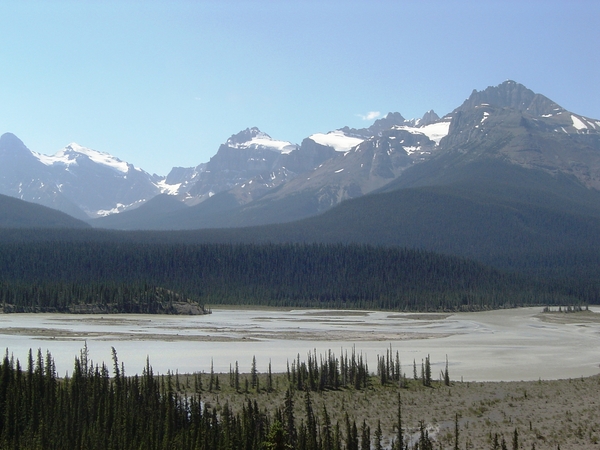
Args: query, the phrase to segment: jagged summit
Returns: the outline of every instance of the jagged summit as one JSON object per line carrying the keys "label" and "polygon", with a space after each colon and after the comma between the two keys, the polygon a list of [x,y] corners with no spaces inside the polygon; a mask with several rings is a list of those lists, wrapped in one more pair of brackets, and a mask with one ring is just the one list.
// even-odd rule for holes
{"label": "jagged summit", "polygon": [[232,148],[243,149],[256,148],[263,148],[282,153],[289,153],[297,148],[295,144],[285,141],[276,140],[256,127],[252,127],[241,131],[238,133],[231,136],[226,142],[224,146]]}
{"label": "jagged summit", "polygon": [[429,125],[440,120],[440,117],[436,114],[434,110],[429,110],[424,114],[422,118],[418,120],[416,124],[420,126],[424,126]]}
{"label": "jagged summit", "polygon": [[258,127],[251,127],[234,134],[226,141],[226,145],[234,146],[246,143],[250,141],[256,137],[262,137],[270,139],[270,136],[265,133],[261,132]]}
{"label": "jagged summit", "polygon": [[407,120],[398,112],[390,112],[384,117],[375,121],[368,129],[372,135],[378,135],[383,131],[391,128],[394,126],[404,124]]}

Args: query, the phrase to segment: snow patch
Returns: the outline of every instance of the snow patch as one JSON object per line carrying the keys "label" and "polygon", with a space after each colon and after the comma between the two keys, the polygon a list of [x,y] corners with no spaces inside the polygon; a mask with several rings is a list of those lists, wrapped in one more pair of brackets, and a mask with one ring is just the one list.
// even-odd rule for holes
{"label": "snow patch", "polygon": [[115,207],[111,209],[107,210],[99,210],[94,213],[92,213],[91,217],[104,217],[109,215],[116,214],[135,206],[137,204],[142,204],[147,200],[143,199],[127,205],[121,203],[117,203]]}
{"label": "snow patch", "polygon": [[174,184],[172,186],[171,184],[167,184],[165,180],[162,180],[157,183],[156,184],[162,194],[175,195],[177,195],[178,191],[183,183]]}
{"label": "snow patch", "polygon": [[484,111],[483,116],[480,123],[483,123],[489,116],[490,115],[489,112],[485,112]]}
{"label": "snow patch", "polygon": [[408,147],[403,147],[407,154],[410,155],[411,155],[420,151],[422,147],[418,146],[406,146]]}
{"label": "snow patch", "polygon": [[51,166],[57,164],[69,166],[77,163],[78,156],[82,156],[86,157],[95,163],[102,165],[123,173],[127,173],[130,165],[107,153],[98,151],[83,147],[75,143],[72,143],[63,149],[58,151],[55,155],[50,156],[44,155],[38,153],[32,152],[44,165]]}
{"label": "snow patch", "polygon": [[573,121],[573,126],[578,130],[583,130],[588,128],[588,126],[582,121],[577,117],[573,115],[571,115],[572,123]]}
{"label": "snow patch", "polygon": [[429,139],[433,141],[438,145],[442,139],[448,134],[450,125],[450,121],[441,121],[421,127],[399,126],[394,127],[394,129],[404,130],[409,132],[412,134],[421,134],[426,135]]}
{"label": "snow patch", "polygon": [[335,173],[339,173],[345,170],[344,169],[344,168],[340,169],[339,169],[334,172]]}
{"label": "snow patch", "polygon": [[308,137],[313,140],[313,141],[321,145],[332,147],[336,151],[341,152],[345,152],[358,145],[364,141],[364,139],[346,135],[342,131],[336,130],[326,134],[322,133],[317,133]]}
{"label": "snow patch", "polygon": [[231,147],[243,149],[254,147],[265,147],[274,151],[280,152],[282,154],[288,154],[295,150],[296,150],[297,146],[289,142],[276,140],[271,138],[267,135],[263,133],[261,133],[246,142],[234,145]]}

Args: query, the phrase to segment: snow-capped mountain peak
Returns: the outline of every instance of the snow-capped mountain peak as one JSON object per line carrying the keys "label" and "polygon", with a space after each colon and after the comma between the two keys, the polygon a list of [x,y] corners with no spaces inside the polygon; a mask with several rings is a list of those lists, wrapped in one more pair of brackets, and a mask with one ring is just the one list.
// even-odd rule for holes
{"label": "snow-capped mountain peak", "polygon": [[126,163],[108,153],[98,151],[81,146],[76,143],[72,143],[51,156],[44,155],[34,152],[32,152],[42,163],[48,166],[59,165],[64,165],[68,166],[73,164],[77,164],[81,157],[88,159],[97,164],[108,167],[118,172],[127,173],[130,166]]}
{"label": "snow-capped mountain peak", "polygon": [[297,148],[297,145],[291,143],[286,141],[275,140],[265,133],[261,131],[256,127],[248,128],[235,135],[231,136],[226,142],[226,145],[232,148],[244,149],[251,148],[257,148],[261,147],[278,152],[282,154],[288,154]]}

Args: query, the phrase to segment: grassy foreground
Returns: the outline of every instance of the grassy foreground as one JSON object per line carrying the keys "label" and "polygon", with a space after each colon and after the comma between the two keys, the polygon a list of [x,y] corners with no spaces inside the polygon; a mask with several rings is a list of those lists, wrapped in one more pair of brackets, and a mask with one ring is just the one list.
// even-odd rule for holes
{"label": "grassy foreground", "polygon": [[[383,433],[382,448],[391,448],[392,439],[396,439],[396,430],[399,393],[402,403],[402,413],[405,441],[411,447],[418,442],[420,422],[425,424],[435,448],[455,448],[455,419],[458,414],[459,449],[493,449],[495,433],[500,444],[503,436],[509,449],[513,448],[515,429],[518,436],[518,449],[567,449],[600,448],[600,376],[562,380],[518,382],[451,382],[449,386],[434,381],[431,387],[424,387],[421,381],[408,380],[408,387],[399,388],[396,384],[380,385],[378,377],[370,377],[370,387],[360,390],[350,388],[310,393],[317,421],[322,425],[324,404],[334,427],[337,421],[344,431],[345,413],[360,426],[364,418],[372,437],[379,419]],[[226,404],[235,412],[240,412],[248,400],[256,401],[260,409],[272,413],[283,405],[286,390],[289,384],[286,374],[273,374],[273,391],[247,389],[238,391],[229,386],[229,374],[219,374],[219,390],[206,391],[207,374],[203,378],[205,383],[202,398],[205,403],[221,412]],[[305,392],[293,391],[296,421],[305,420]],[[194,387],[194,377],[179,376],[181,390]],[[266,386],[266,374],[260,374],[260,386]],[[242,374],[242,380],[250,379],[250,374]]]}

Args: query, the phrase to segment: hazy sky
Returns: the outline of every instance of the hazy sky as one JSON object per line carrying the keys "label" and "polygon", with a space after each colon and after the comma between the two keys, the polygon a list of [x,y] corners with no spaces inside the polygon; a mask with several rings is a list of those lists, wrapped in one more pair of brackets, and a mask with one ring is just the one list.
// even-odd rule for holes
{"label": "hazy sky", "polygon": [[407,118],[418,117],[431,108],[442,116],[461,104],[472,92],[512,79],[579,114],[600,120],[600,4],[597,0],[479,1],[444,0],[436,1],[335,0],[108,1],[26,1],[0,0],[0,133],[13,132],[33,151],[51,155],[71,142],[110,153],[149,172],[166,175],[173,166],[191,167],[208,160],[229,136],[253,125],[277,139],[299,143],[312,133],[329,131],[345,126],[367,127],[377,115],[397,110]]}

